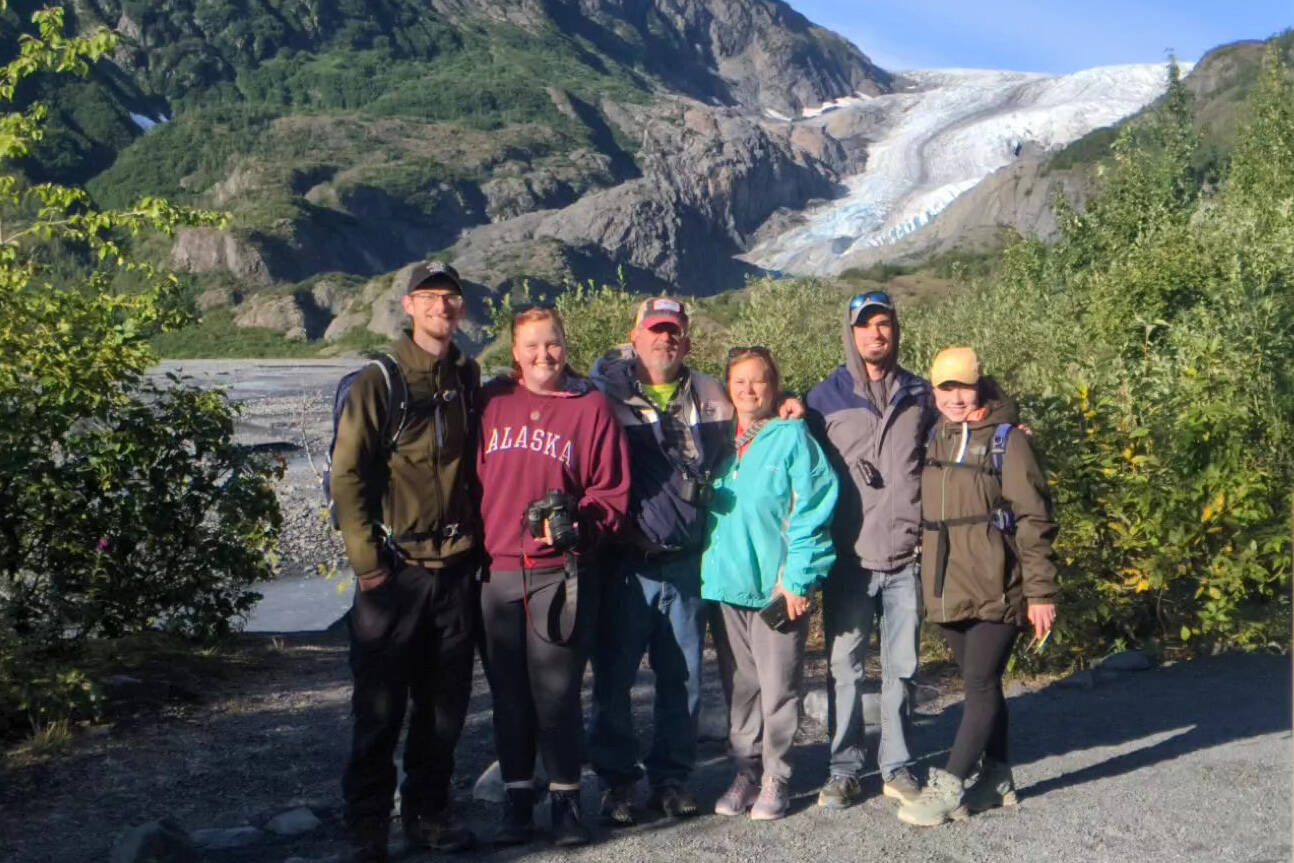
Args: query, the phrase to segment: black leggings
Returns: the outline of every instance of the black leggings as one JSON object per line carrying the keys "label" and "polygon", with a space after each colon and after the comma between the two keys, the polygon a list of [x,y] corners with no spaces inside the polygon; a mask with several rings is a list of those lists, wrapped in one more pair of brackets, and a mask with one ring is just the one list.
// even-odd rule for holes
{"label": "black leggings", "polygon": [[505,783],[518,783],[533,779],[536,750],[540,750],[550,783],[578,787],[581,772],[583,736],[580,690],[586,658],[588,623],[595,601],[586,587],[592,580],[581,576],[575,635],[568,645],[549,643],[536,634],[535,627],[549,639],[547,620],[563,576],[560,572],[531,574],[529,605],[536,627],[528,623],[522,597],[522,574],[518,572],[493,572],[482,588],[483,660],[493,699],[493,724],[501,774]]}
{"label": "black leggings", "polygon": [[1019,631],[1015,625],[977,620],[969,620],[940,625],[945,639],[952,651],[963,677],[965,698],[962,717],[946,767],[947,771],[960,779],[965,779],[974,769],[982,754],[999,761],[1007,762],[1008,712],[1002,688],[1002,680],[1010,654]]}

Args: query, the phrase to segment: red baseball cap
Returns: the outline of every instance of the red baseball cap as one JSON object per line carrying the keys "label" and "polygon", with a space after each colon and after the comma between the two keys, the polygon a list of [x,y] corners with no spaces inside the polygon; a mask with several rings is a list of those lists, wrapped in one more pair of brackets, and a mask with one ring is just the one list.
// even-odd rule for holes
{"label": "red baseball cap", "polygon": [[669,323],[679,327],[682,332],[687,333],[689,321],[684,304],[680,301],[670,297],[655,297],[644,301],[638,309],[635,321],[635,328],[650,328],[662,323]]}

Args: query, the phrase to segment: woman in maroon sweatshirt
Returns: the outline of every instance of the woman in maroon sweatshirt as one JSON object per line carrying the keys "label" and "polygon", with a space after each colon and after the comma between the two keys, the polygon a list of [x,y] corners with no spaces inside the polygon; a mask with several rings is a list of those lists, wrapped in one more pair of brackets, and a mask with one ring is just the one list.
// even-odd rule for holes
{"label": "woman in maroon sweatshirt", "polygon": [[[481,592],[485,666],[494,702],[493,723],[501,773],[507,789],[506,813],[496,841],[521,844],[533,834],[535,749],[541,751],[549,781],[554,839],[561,845],[580,844],[590,840],[578,809],[583,734],[580,689],[594,604],[589,593],[593,551],[620,526],[629,508],[629,455],[623,432],[606,397],[566,365],[565,332],[556,309],[536,308],[516,314],[512,322],[513,373],[485,385],[478,468],[483,494],[482,511],[491,572]],[[545,499],[552,490],[569,496],[579,540],[563,550],[559,519],[544,520],[540,538],[533,537],[525,516],[531,503]]]}

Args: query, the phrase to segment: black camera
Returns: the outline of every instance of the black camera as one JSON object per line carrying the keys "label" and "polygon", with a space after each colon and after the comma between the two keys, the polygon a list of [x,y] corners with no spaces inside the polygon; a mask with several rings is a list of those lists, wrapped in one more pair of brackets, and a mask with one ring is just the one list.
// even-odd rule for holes
{"label": "black camera", "polygon": [[579,532],[574,520],[578,509],[578,501],[570,495],[557,490],[550,490],[541,499],[531,502],[526,509],[526,521],[530,535],[537,539],[544,537],[544,522],[547,520],[553,548],[562,551],[575,547],[579,540]]}
{"label": "black camera", "polygon": [[714,486],[710,483],[708,475],[703,474],[699,476],[689,473],[683,472],[680,484],[680,496],[683,502],[699,507],[707,507],[713,502],[714,494]]}

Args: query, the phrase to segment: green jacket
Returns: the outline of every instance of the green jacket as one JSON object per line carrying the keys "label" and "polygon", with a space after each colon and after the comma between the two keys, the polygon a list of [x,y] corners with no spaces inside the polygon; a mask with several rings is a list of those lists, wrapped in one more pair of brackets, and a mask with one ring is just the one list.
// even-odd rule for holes
{"label": "green jacket", "polygon": [[444,360],[438,360],[417,346],[406,333],[391,348],[407,383],[409,398],[408,420],[393,452],[383,442],[389,397],[382,370],[372,365],[353,384],[338,423],[330,482],[347,554],[357,576],[390,564],[382,552],[384,532],[389,531],[404,558],[435,569],[480,548],[479,495],[475,473],[475,452],[479,423],[479,366],[455,346]]}
{"label": "green jacket", "polygon": [[739,461],[735,454],[726,458],[715,481],[715,498],[709,509],[707,539],[701,565],[702,597],[754,609],[768,603],[779,580],[792,593],[805,596],[826,576],[836,557],[829,529],[839,490],[835,472],[803,421],[772,419],[761,429]]}
{"label": "green jacket", "polygon": [[[1016,422],[1015,404],[1004,398],[987,402],[987,414],[981,421],[965,424],[939,419],[927,451],[922,476],[923,547],[922,554],[923,599],[928,618],[935,622],[978,620],[1026,625],[1028,602],[1053,602],[1057,590],[1053,545],[1056,532],[1046,480],[1024,433],[1013,429],[1008,437],[1000,477],[994,472],[991,451],[996,425]],[[987,514],[999,501],[1010,507],[1016,522],[1014,535],[1008,536],[986,521],[973,519]],[[946,553],[941,556],[938,523],[960,519],[968,523],[946,525]],[[965,450],[958,465],[964,426],[966,437]],[[938,582],[943,568],[942,591]]]}

